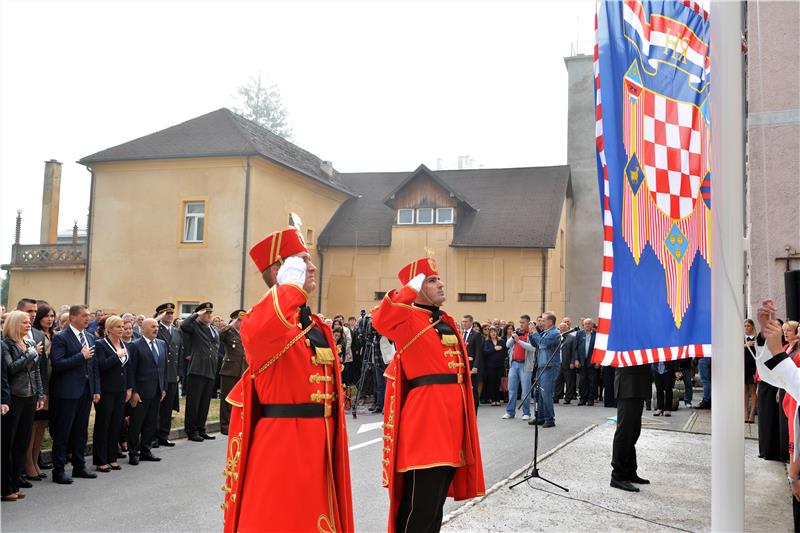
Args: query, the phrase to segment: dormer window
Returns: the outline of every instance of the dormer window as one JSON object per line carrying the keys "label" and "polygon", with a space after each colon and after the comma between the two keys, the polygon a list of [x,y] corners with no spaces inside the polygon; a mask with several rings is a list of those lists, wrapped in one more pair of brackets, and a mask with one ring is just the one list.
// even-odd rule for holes
{"label": "dormer window", "polygon": [[433,208],[417,208],[417,224],[433,224],[434,216],[434,212]]}
{"label": "dormer window", "polygon": [[451,207],[444,208],[436,208],[436,224],[452,224],[454,219],[453,213],[454,209]]}
{"label": "dormer window", "polygon": [[414,223],[414,209],[398,209],[397,214],[397,225],[408,225]]}

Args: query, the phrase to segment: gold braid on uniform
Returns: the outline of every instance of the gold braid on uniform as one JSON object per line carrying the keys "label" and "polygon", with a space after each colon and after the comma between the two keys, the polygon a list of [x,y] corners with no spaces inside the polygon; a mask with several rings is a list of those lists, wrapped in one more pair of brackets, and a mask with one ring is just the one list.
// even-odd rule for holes
{"label": "gold braid on uniform", "polygon": [[287,351],[298,341],[314,327],[314,321],[308,327],[303,330],[294,338],[278,353],[274,356],[257,370],[252,376],[258,375],[262,373],[274,363]]}

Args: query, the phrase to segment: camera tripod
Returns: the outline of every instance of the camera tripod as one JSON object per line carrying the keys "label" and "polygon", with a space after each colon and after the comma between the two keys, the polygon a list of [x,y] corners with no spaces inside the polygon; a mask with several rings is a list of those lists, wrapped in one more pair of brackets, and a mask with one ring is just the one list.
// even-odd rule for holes
{"label": "camera tripod", "polygon": [[[550,480],[540,475],[538,465],[539,424],[534,424],[534,454],[532,464],[528,472],[523,479],[509,486],[509,490],[533,478],[539,479],[569,493],[569,489]],[[522,400],[517,408],[518,411],[533,393],[534,400],[534,421],[539,421],[538,399],[541,394],[541,387],[540,385],[541,375],[537,370],[535,379],[531,388]],[[546,363],[545,368],[549,367],[553,360],[556,354],[560,352],[564,342],[564,337],[562,335],[557,349],[553,351]]]}

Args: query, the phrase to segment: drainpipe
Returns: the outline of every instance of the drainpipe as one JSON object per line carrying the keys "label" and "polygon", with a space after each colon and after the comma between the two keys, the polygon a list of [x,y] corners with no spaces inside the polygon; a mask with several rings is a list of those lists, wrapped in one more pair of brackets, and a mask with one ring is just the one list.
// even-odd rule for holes
{"label": "drainpipe", "polygon": [[322,248],[319,244],[317,247],[317,251],[319,255],[318,277],[317,292],[317,312],[320,313],[321,312],[322,290],[324,259]]}
{"label": "drainpipe", "polygon": [[249,204],[249,200],[251,177],[251,156],[247,156],[246,161],[245,184],[243,215],[242,253],[240,280],[240,294],[239,309],[244,308],[246,272],[248,242],[248,226]]}
{"label": "drainpipe", "polygon": [[542,262],[541,260],[542,268],[542,276],[541,299],[541,314],[545,313],[546,309],[546,296],[547,280],[548,258],[548,249],[544,248],[541,248]]}
{"label": "drainpipe", "polygon": [[87,248],[85,262],[85,272],[84,301],[85,305],[89,306],[90,269],[93,234],[92,227],[95,190],[96,183],[94,170],[90,168],[91,176],[90,194],[89,213],[87,219]]}

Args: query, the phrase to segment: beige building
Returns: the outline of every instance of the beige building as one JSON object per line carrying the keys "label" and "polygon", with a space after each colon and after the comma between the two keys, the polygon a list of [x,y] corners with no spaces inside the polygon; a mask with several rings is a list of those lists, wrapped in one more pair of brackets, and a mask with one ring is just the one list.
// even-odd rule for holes
{"label": "beige building", "polygon": [[[174,301],[185,314],[201,301],[212,301],[221,314],[257,303],[267,289],[246,252],[269,232],[292,224],[300,228],[320,272],[320,286],[310,305],[326,314],[355,314],[361,309],[372,309],[385,292],[398,286],[396,272],[409,261],[429,254],[437,258],[447,285],[448,309],[455,314],[470,312],[480,319],[495,317],[515,319],[523,312],[534,314],[548,308],[563,314],[565,269],[565,223],[571,195],[569,167],[444,171],[434,172],[423,166],[409,173],[339,173],[327,162],[224,108],[79,160],[92,173],[88,243],[75,243],[81,252],[68,267],[54,257],[50,264],[20,267],[16,254],[8,268],[12,272],[10,302],[22,295],[49,299],[54,305],[86,301],[92,308],[149,313],[161,302]],[[54,193],[46,174],[45,195]],[[63,294],[56,287],[70,287]]]}

